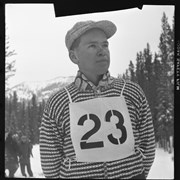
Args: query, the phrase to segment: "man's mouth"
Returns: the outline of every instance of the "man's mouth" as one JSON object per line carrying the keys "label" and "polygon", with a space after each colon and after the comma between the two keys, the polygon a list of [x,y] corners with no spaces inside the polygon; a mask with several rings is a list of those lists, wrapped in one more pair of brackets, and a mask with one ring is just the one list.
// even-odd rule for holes
{"label": "man's mouth", "polygon": [[109,61],[106,59],[100,59],[102,60],[98,60],[95,62],[100,63],[107,63]]}

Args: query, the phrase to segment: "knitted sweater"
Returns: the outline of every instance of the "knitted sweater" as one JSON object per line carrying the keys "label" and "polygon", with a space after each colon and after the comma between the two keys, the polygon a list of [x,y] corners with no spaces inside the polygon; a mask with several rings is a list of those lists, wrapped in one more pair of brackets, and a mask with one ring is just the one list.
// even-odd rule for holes
{"label": "knitted sweater", "polygon": [[[65,89],[62,89],[55,93],[49,98],[45,107],[41,124],[40,135],[40,146],[41,164],[45,177],[50,178],[94,178],[101,179],[116,178],[129,179],[145,171],[146,178],[152,165],[155,155],[155,146],[154,131],[150,109],[145,96],[139,85],[130,81],[126,81],[126,85],[123,92],[130,116],[132,125],[135,143],[135,148],[134,146],[135,153],[128,157],[120,160],[104,162],[78,162],[74,159],[75,153],[70,134],[69,98]],[[98,88],[85,88],[83,89],[78,80],[78,86],[76,81],[65,87],[69,92],[73,102],[79,102],[84,101],[98,97],[109,97],[120,96],[120,94],[124,84],[124,80],[115,78],[109,77],[106,84]],[[81,78],[84,83],[86,81]]]}

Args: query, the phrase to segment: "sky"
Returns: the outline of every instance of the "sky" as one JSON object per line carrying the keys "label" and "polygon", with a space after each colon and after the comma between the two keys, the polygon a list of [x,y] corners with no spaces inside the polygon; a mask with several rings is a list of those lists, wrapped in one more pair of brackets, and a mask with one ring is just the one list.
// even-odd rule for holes
{"label": "sky", "polygon": [[97,21],[102,20],[109,20],[116,24],[117,28],[117,31],[114,36],[109,39],[109,46],[111,62],[109,70],[111,75],[115,77],[119,74],[123,74],[128,67],[128,66],[131,59],[135,65],[136,55],[137,53],[144,50],[149,42],[150,46],[150,49],[153,54],[158,51],[159,38],[162,30],[161,25],[161,21],[164,11],[168,18],[168,22],[172,26],[174,11],[175,7],[172,5],[145,5],[142,10],[135,8],[123,10],[104,12],[59,17],[55,17],[55,13],[53,4],[6,4],[5,9],[6,35],[8,35],[10,39],[10,49],[15,50],[16,55],[10,57],[16,60],[15,69],[16,67],[16,72],[14,76],[10,78],[9,83],[10,87],[25,81],[43,81],[52,79],[59,76],[75,76],[78,70],[78,66],[72,63],[69,57],[67,49],[65,45],[65,36],[68,30],[78,21],[91,20]]}

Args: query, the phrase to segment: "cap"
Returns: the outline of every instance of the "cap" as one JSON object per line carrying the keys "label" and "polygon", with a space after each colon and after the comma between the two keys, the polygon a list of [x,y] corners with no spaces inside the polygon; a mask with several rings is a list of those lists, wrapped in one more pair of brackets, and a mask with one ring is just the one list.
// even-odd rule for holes
{"label": "cap", "polygon": [[117,29],[115,24],[110,21],[106,20],[97,21],[87,20],[89,21],[84,21],[78,22],[68,31],[65,37],[65,43],[68,50],[70,50],[71,47],[74,41],[87,31],[91,29],[98,28],[102,30],[106,34],[107,38],[107,39],[114,35]]}

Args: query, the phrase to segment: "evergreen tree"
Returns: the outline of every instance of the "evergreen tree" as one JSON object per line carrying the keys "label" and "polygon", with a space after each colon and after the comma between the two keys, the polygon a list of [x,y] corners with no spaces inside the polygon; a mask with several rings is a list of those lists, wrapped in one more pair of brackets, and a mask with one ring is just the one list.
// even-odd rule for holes
{"label": "evergreen tree", "polygon": [[169,76],[171,80],[169,81],[172,81],[172,85],[174,82],[174,25],[175,27],[174,22],[174,16],[173,18],[172,27],[171,29],[169,25],[168,29],[167,44],[169,48],[167,49],[169,49],[168,58],[168,62],[167,62],[170,68]]}
{"label": "evergreen tree", "polygon": [[25,128],[25,110],[26,112],[25,107],[25,101],[24,100],[20,103],[20,107],[19,118],[19,130],[23,130],[21,129]]}
{"label": "evergreen tree", "polygon": [[14,112],[17,113],[17,112],[18,106],[17,108],[18,104],[18,99],[16,91],[13,92],[12,106]]}
{"label": "evergreen tree", "polygon": [[138,53],[137,52],[136,65],[136,74],[137,82],[142,88],[143,90],[145,86],[145,85],[144,81],[145,83],[144,65],[145,66],[143,54],[141,51]]}
{"label": "evergreen tree", "polygon": [[13,93],[13,96],[10,96],[9,100],[6,96],[7,99],[6,104],[7,102],[6,106],[7,110],[5,110],[6,114],[4,115],[6,115],[5,120],[6,121],[5,125],[6,127],[4,128],[10,130],[14,132],[18,130],[18,115],[19,107],[17,95],[15,90]]}
{"label": "evergreen tree", "polygon": [[34,94],[33,94],[30,104],[30,121],[29,125],[30,131],[30,138],[33,143],[37,143],[38,141],[38,136],[39,132],[37,131],[39,131],[38,126],[38,107],[36,99],[36,95]]}
{"label": "evergreen tree", "polygon": [[133,63],[134,62],[130,61],[129,68],[130,76],[130,80],[134,82],[136,82],[135,68]]}
{"label": "evergreen tree", "polygon": [[145,93],[149,103],[151,110],[152,112],[153,97],[152,99],[153,93],[152,95],[153,89],[153,77],[152,60],[152,54],[150,50],[150,46],[148,42],[146,47],[143,52],[144,64],[144,77],[143,82],[144,80],[144,85],[143,89]]}
{"label": "evergreen tree", "polygon": [[159,102],[157,118],[159,122],[160,125],[158,130],[161,135],[161,138],[163,142],[169,141],[169,136],[174,134],[173,133],[173,121],[174,117],[173,112],[173,95],[172,76],[173,72],[172,67],[172,63],[173,51],[172,53],[173,45],[172,41],[173,36],[173,32],[170,27],[168,23],[168,18],[167,18],[165,13],[163,13],[162,22],[162,32],[160,36],[159,51],[160,62],[161,64],[160,81],[158,89],[158,100]]}
{"label": "evergreen tree", "polygon": [[8,97],[5,97],[5,131],[9,131],[11,126],[11,120],[12,106],[12,99],[11,101],[12,97],[11,95],[8,99]]}
{"label": "evergreen tree", "polygon": [[170,28],[168,27],[167,45],[168,47],[168,56],[167,63],[169,66],[169,71],[167,72],[168,80],[167,78],[168,82],[169,100],[169,111],[168,115],[171,123],[170,122],[171,129],[170,127],[171,131],[170,129],[171,133],[172,136],[174,132],[173,128],[174,126],[174,16],[173,19],[172,28]]}
{"label": "evergreen tree", "polygon": [[158,54],[156,53],[155,52],[154,59],[152,68],[153,70],[153,77],[152,81],[153,83],[152,88],[153,86],[152,91],[152,97],[153,101],[152,102],[152,109],[153,125],[154,125],[156,141],[158,142],[160,138],[160,133],[158,132],[159,122],[157,119],[158,109],[159,101],[157,97],[158,97],[158,89],[160,82],[161,65],[160,61],[159,60]]}
{"label": "evergreen tree", "polygon": [[124,75],[123,73],[123,78],[127,80],[130,80],[131,79],[129,70],[127,69],[125,73]]}
{"label": "evergreen tree", "polygon": [[143,57],[144,55],[145,64],[144,69],[144,73],[146,78],[145,79],[150,82],[151,80],[152,82],[152,54],[150,50],[150,46],[148,42],[147,45],[147,46],[144,50]]}
{"label": "evergreen tree", "polygon": [[9,36],[5,36],[5,77],[6,91],[8,88],[8,82],[9,78],[13,76],[15,73],[15,61],[16,60],[12,59],[12,56],[16,55],[15,50],[11,50],[10,47],[10,45]]}
{"label": "evergreen tree", "polygon": [[27,105],[25,109],[25,115],[23,128],[21,130],[22,134],[26,135],[30,140],[31,135],[30,130],[30,122],[31,124],[30,117],[30,113],[31,115],[30,108],[30,103],[28,100]]}
{"label": "evergreen tree", "polygon": [[38,139],[37,137],[37,143],[39,143],[39,137],[40,133],[39,135],[40,132],[41,122],[44,109],[45,105],[45,101],[43,100],[40,104],[39,102],[38,113],[37,127],[37,135]]}

